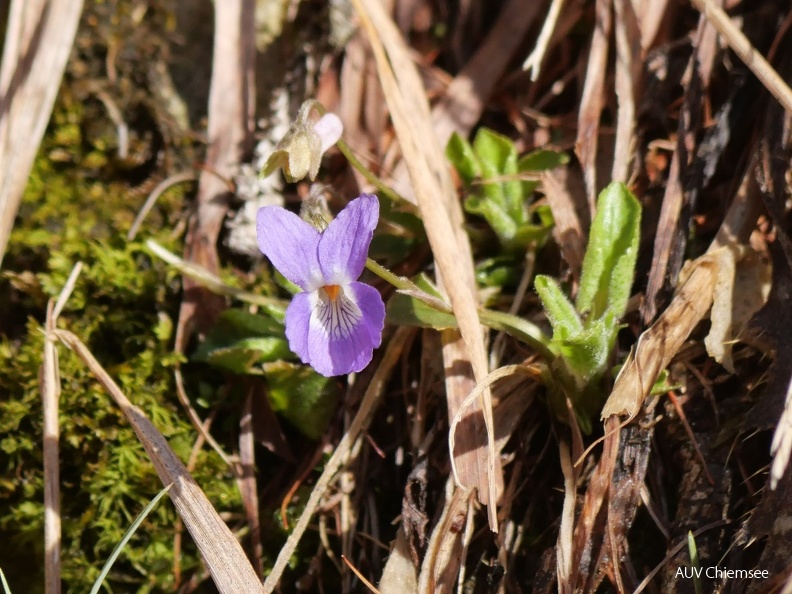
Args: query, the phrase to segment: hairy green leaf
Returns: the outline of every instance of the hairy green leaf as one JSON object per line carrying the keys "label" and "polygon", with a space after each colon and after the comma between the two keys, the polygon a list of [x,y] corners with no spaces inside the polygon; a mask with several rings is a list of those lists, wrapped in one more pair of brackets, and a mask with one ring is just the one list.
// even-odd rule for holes
{"label": "hairy green leaf", "polygon": [[596,215],[591,228],[589,243],[584,257],[580,287],[576,303],[577,310],[582,313],[588,312],[591,319],[599,319],[607,309],[612,310],[614,319],[620,319],[625,312],[633,281],[639,241],[641,210],[641,205],[632,193],[621,182],[612,182],[599,196]]}
{"label": "hairy green leaf", "polygon": [[583,324],[578,314],[556,280],[548,276],[542,275],[536,275],[535,286],[553,330],[553,342],[562,344],[583,332]]}

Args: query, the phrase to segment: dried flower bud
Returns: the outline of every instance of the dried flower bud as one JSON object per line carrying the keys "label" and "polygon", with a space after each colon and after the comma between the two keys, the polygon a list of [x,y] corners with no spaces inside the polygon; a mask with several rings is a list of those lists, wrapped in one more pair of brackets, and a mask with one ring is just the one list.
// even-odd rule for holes
{"label": "dried flower bud", "polygon": [[308,100],[302,106],[295,121],[285,136],[278,144],[275,151],[268,159],[262,171],[262,176],[266,177],[280,167],[283,171],[286,178],[290,183],[307,177],[313,182],[317,176],[323,153],[338,141],[344,129],[340,120],[335,114],[327,114],[321,117],[316,123],[310,119],[311,110],[316,104],[315,100]]}

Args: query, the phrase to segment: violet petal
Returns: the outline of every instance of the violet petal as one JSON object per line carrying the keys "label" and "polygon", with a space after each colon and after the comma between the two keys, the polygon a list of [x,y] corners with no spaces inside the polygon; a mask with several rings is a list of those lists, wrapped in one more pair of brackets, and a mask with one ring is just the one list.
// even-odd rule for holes
{"label": "violet petal", "polygon": [[375,195],[363,194],[348,204],[329,225],[322,234],[318,247],[318,258],[326,284],[344,285],[357,279],[363,271],[369,248],[379,216],[379,202]]}
{"label": "violet petal", "polygon": [[313,310],[312,304],[316,299],[315,292],[310,293],[304,292],[294,295],[292,300],[286,311],[285,318],[285,332],[291,351],[298,355],[303,363],[310,363],[309,348],[309,331],[310,321]]}
{"label": "violet petal", "polygon": [[315,131],[321,140],[321,153],[323,154],[341,138],[343,131],[343,125],[339,117],[331,113],[327,113],[318,120],[314,127]]}
{"label": "violet petal", "polygon": [[385,308],[379,292],[372,287],[359,282],[354,282],[342,288],[346,298],[351,300],[360,311],[361,317],[343,333],[330,331],[321,321],[318,306],[313,308],[308,334],[309,363],[317,372],[328,377],[360,371],[370,363],[373,355],[373,349],[380,346],[385,315]]}
{"label": "violet petal", "polygon": [[278,206],[267,206],[259,209],[257,215],[257,237],[259,248],[270,260],[283,276],[303,289],[310,291],[322,285],[322,275],[317,256],[317,246],[321,237],[317,230],[294,214]]}

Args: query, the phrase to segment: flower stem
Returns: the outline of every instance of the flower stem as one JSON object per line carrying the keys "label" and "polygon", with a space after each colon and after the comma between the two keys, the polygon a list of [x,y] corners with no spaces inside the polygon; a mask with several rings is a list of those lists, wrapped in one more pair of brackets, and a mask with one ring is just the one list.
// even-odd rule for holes
{"label": "flower stem", "polygon": [[[335,144],[353,167],[384,196],[393,202],[414,206],[412,203],[392,189],[362,163],[353,153],[350,146],[341,138]],[[324,116],[327,112],[326,108],[317,100],[311,100],[305,102],[301,111],[302,116],[302,109],[306,110],[304,117],[306,117],[309,110],[314,108],[320,116]]]}
{"label": "flower stem", "polygon": [[557,356],[550,339],[539,327],[529,321],[514,315],[498,311],[483,308],[479,308],[478,312],[481,323],[494,330],[502,331],[532,347],[549,363]]}
{"label": "flower stem", "polygon": [[[525,319],[506,313],[479,307],[478,312],[480,322],[491,329],[504,332],[532,347],[550,363],[556,356],[550,338],[537,326]],[[454,314],[451,306],[441,299],[423,290],[407,278],[396,275],[368,257],[366,264],[368,269],[403,293],[420,301],[440,312]]]}
{"label": "flower stem", "polygon": [[339,139],[336,144],[338,148],[352,166],[370,183],[384,196],[393,202],[402,204],[413,205],[409,201],[392,189],[362,163],[354,154],[349,146],[343,139]]}
{"label": "flower stem", "polygon": [[[401,277],[393,273],[370,258],[367,258],[366,264],[366,268],[382,279],[401,291],[406,291],[412,294],[417,293],[425,295],[433,300],[437,299],[422,290],[414,283],[405,277]],[[441,310],[450,313],[451,309],[448,305],[447,310]],[[417,298],[424,300],[421,296]]]}

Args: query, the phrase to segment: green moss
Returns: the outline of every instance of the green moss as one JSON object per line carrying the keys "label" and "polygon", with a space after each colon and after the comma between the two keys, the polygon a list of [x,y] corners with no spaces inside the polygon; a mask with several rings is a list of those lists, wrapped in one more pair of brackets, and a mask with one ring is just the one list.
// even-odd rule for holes
{"label": "green moss", "polygon": [[[42,361],[43,334],[41,328],[48,298],[57,296],[77,260],[84,262],[83,271],[59,323],[82,338],[131,400],[149,415],[182,460],[188,460],[196,435],[174,394],[173,367],[178,359],[172,352],[172,334],[180,302],[177,276],[162,263],[149,257],[138,242],[127,243],[125,234],[146,195],[131,192],[125,180],[94,176],[94,147],[87,145],[81,133],[82,106],[67,99],[60,102],[34,167],[4,261],[0,289],[0,435],[0,563],[14,592],[41,592],[43,576],[29,568],[43,566],[43,484],[41,400],[37,375]],[[162,485],[130,426],[110,398],[74,354],[59,346],[62,395],[60,400],[63,581],[65,592],[88,592],[102,565],[134,519]],[[173,540],[178,518],[172,505],[163,501],[149,517],[122,554],[108,581],[114,591],[168,591],[173,589]],[[218,510],[240,512],[242,506],[229,470],[217,455],[205,448],[199,455],[194,475]],[[147,224],[145,233],[170,249],[181,250],[171,237],[171,225],[181,213],[180,199],[162,202]],[[198,554],[187,536],[180,562],[185,573],[199,566]]]}

